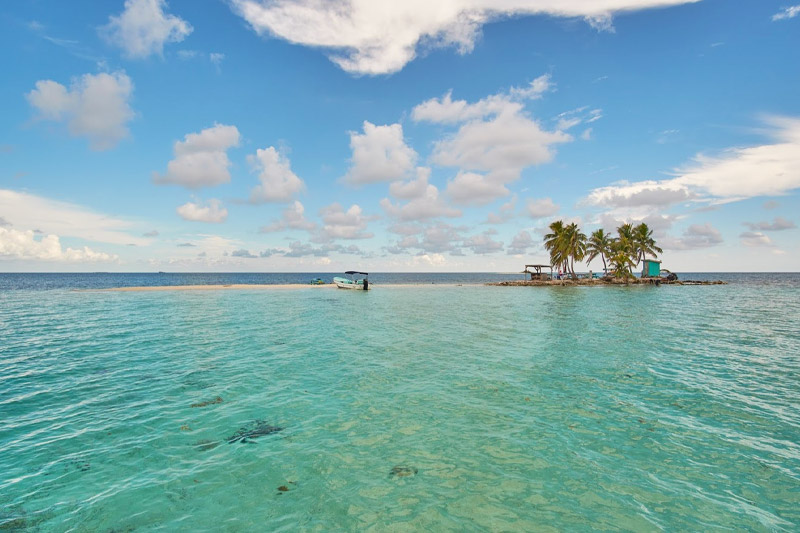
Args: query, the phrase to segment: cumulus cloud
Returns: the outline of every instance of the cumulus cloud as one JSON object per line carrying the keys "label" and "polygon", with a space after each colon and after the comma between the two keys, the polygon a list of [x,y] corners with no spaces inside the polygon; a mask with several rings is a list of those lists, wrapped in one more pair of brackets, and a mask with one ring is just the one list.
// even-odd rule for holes
{"label": "cumulus cloud", "polygon": [[552,161],[554,154],[553,145],[569,141],[573,138],[562,130],[548,131],[526,113],[523,100],[538,97],[552,86],[549,75],[536,78],[528,90],[514,89],[489,96],[473,103],[462,100],[453,100],[451,93],[424,102],[415,107],[412,113],[414,120],[445,124],[458,124],[458,129],[435,144],[431,160],[438,165],[459,168],[461,172],[448,184],[448,193],[456,202],[469,205],[484,205],[499,197],[508,195],[507,184],[517,179],[524,168]]}
{"label": "cumulus cloud", "polygon": [[536,243],[528,231],[522,230],[513,238],[507,250],[508,255],[522,255],[526,253],[528,249],[536,246]]}
{"label": "cumulus cloud", "polygon": [[446,192],[453,202],[460,205],[472,205],[476,206],[485,205],[497,199],[508,195],[510,192],[502,183],[492,179],[493,178],[481,174],[460,171],[452,180],[448,181]]}
{"label": "cumulus cloud", "polygon": [[552,90],[553,86],[550,74],[545,74],[536,78],[525,88],[512,87],[508,92],[491,95],[471,104],[464,100],[452,100],[452,90],[440,98],[432,98],[414,107],[411,118],[418,122],[423,121],[441,124],[454,124],[499,114],[509,108],[511,102],[516,101],[541,98],[545,92]]}
{"label": "cumulus cloud", "polygon": [[511,220],[514,216],[517,200],[517,196],[516,194],[508,201],[500,206],[497,213],[489,213],[485,222],[487,224],[501,224]]}
{"label": "cumulus cloud", "polygon": [[402,126],[398,124],[377,126],[365,120],[363,126],[363,135],[356,132],[350,132],[350,144],[352,151],[351,167],[344,178],[345,182],[356,186],[360,185],[383,182],[391,182],[405,177],[413,168],[417,158],[417,153],[404,142]]}
{"label": "cumulus cloud", "polygon": [[581,0],[512,0],[500,3],[490,0],[471,0],[467,2],[429,2],[418,0],[399,2],[376,2],[368,0],[354,0],[346,2],[325,2],[314,0],[232,0],[235,11],[247,21],[255,31],[299,44],[324,49],[335,64],[347,72],[373,75],[397,72],[416,57],[418,47],[423,44],[429,48],[451,47],[464,55],[472,50],[483,25],[495,20],[512,16],[539,15],[585,18],[590,25],[600,30],[610,30],[613,15],[621,12],[688,3],[696,0],[596,0],[592,2]]}
{"label": "cumulus cloud", "polygon": [[216,199],[210,199],[205,206],[202,202],[189,202],[178,207],[176,211],[184,220],[211,223],[222,223],[227,219],[228,213],[227,209],[222,206],[220,200]]}
{"label": "cumulus cloud", "polygon": [[153,238],[159,236],[159,232],[157,230],[153,230],[142,234],[143,237]]}
{"label": "cumulus cloud", "polygon": [[438,189],[433,185],[428,184],[424,194],[409,201],[404,204],[393,204],[387,197],[381,200],[380,205],[389,216],[396,218],[402,221],[422,221],[440,217],[457,217],[461,216],[461,211],[450,207],[440,198]]}
{"label": "cumulus cloud", "polygon": [[168,163],[166,175],[153,174],[153,181],[157,184],[172,184],[181,185],[188,188],[198,188],[206,186],[214,186],[229,182],[230,178],[229,168],[230,162],[226,152],[229,148],[239,145],[240,135],[238,129],[234,126],[216,124],[212,127],[205,129],[198,133],[191,133],[186,135],[183,141],[176,141],[173,148],[175,157]]}
{"label": "cumulus cloud", "polygon": [[306,219],[304,215],[305,208],[299,201],[295,201],[285,208],[280,219],[266,226],[262,226],[259,230],[260,233],[267,233],[279,231],[287,229],[296,229],[300,230],[311,231],[316,228],[316,224]]}
{"label": "cumulus cloud", "polygon": [[368,222],[374,218],[363,215],[362,210],[359,206],[355,204],[345,211],[343,207],[338,203],[334,203],[321,209],[320,213],[323,223],[322,232],[325,237],[331,239],[364,239],[373,237],[373,233],[366,232]]}
{"label": "cumulus cloud", "polygon": [[193,30],[192,26],[184,20],[174,15],[165,14],[166,1],[162,0],[126,0],[122,14],[109,17],[109,23],[99,29],[99,33],[111,44],[122,48],[126,56],[133,58],[144,58],[153,54],[163,55],[163,48],[166,43],[183,41]]}
{"label": "cumulus cloud", "polygon": [[687,250],[713,247],[723,242],[722,236],[718,229],[714,228],[709,222],[705,224],[692,224],[685,230],[681,238],[671,238],[659,240],[659,244],[663,249],[680,250]]}
{"label": "cumulus cloud", "polygon": [[390,184],[389,193],[395,198],[409,200],[422,197],[427,190],[429,177],[431,172],[430,168],[424,167],[418,167],[416,170],[416,178],[408,181],[395,181]]}
{"label": "cumulus cloud", "polygon": [[345,246],[337,244],[327,244],[317,247],[297,241],[290,243],[289,250],[283,253],[284,257],[297,258],[309,256],[320,257],[326,257],[333,252],[344,254],[360,255],[363,252],[357,246],[353,245]]}
{"label": "cumulus cloud", "polygon": [[67,123],[68,130],[72,136],[88,138],[92,150],[106,150],[112,148],[129,135],[127,124],[135,115],[128,102],[133,90],[133,84],[128,76],[123,72],[88,74],[72,80],[70,88],[51,80],[41,80],[36,82],[35,89],[26,94],[27,100],[38,112],[41,119]]}
{"label": "cumulus cloud", "polygon": [[740,234],[740,240],[743,245],[750,247],[771,246],[772,242],[770,238],[766,235],[760,232],[756,232],[748,231]]}
{"label": "cumulus cloud", "polygon": [[33,230],[23,231],[0,227],[0,257],[7,257],[19,259],[70,262],[108,262],[118,260],[118,256],[92,250],[87,246],[80,248],[63,248],[59,237],[54,234],[38,237]]}
{"label": "cumulus cloud", "polygon": [[552,145],[572,140],[568,134],[558,131],[549,132],[541,128],[539,124],[525,115],[522,110],[522,106],[516,103],[511,103],[500,114],[483,120],[466,122],[453,136],[436,143],[433,155],[433,161],[443,166],[452,166],[467,170],[483,171],[490,172],[495,178],[507,182],[516,179],[523,168],[551,161],[553,157]]}
{"label": "cumulus cloud", "polygon": [[293,196],[304,190],[305,185],[302,179],[292,172],[288,158],[280,153],[272,146],[265,149],[258,149],[255,155],[248,155],[248,161],[259,175],[260,184],[252,189],[250,196],[250,203],[279,202],[289,202]]}
{"label": "cumulus cloud", "polygon": [[766,221],[756,222],[757,223],[746,222],[743,224],[753,231],[779,231],[797,228],[795,223],[779,216],[775,218],[772,223]]}
{"label": "cumulus cloud", "polygon": [[231,254],[232,257],[249,258],[258,258],[259,256],[252,253],[249,250],[245,249],[240,249],[232,251]]}
{"label": "cumulus cloud", "polygon": [[463,255],[460,244],[464,239],[462,235],[463,227],[457,227],[441,222],[437,222],[426,227],[417,227],[416,234],[409,232],[393,245],[385,248],[390,254],[404,254],[417,249],[420,255],[429,254],[440,254],[448,251],[451,255]]}
{"label": "cumulus cloud", "polygon": [[784,7],[777,13],[772,16],[772,20],[775,21],[789,19],[796,17],[800,14],[800,5],[794,5],[796,6]]}
{"label": "cumulus cloud", "polygon": [[547,197],[548,198],[534,199],[532,198],[528,200],[526,206],[528,215],[533,219],[548,217],[556,214],[559,210],[559,206],[553,202],[551,198]]}
{"label": "cumulus cloud", "polygon": [[473,253],[481,255],[495,253],[503,250],[503,243],[499,241],[495,241],[490,237],[494,234],[490,232],[483,232],[483,233],[469,237],[463,241],[463,246],[470,249]]}

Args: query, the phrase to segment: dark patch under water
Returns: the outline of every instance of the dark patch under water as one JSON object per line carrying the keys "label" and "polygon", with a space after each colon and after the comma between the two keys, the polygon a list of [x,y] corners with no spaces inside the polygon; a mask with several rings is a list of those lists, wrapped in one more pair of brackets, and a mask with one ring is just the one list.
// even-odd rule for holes
{"label": "dark patch under water", "polygon": [[252,440],[259,437],[273,434],[281,431],[285,428],[277,426],[273,426],[267,423],[263,420],[256,420],[251,423],[241,428],[233,435],[227,438],[226,441],[230,444],[238,442],[243,443],[247,443],[252,442]]}

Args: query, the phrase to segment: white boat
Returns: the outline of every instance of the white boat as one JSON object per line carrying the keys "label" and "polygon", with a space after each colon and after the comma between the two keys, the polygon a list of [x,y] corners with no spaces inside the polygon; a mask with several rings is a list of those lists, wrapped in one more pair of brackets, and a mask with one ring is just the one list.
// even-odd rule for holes
{"label": "white boat", "polygon": [[345,278],[339,277],[334,277],[333,281],[337,286],[339,288],[357,290],[369,290],[368,273],[355,271],[348,271],[344,273],[349,277]]}

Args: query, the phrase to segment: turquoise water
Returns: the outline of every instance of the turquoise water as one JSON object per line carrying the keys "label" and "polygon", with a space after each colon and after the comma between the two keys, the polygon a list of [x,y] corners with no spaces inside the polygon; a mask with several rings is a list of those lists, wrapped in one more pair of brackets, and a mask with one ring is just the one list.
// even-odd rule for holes
{"label": "turquoise water", "polygon": [[[171,292],[79,292],[67,290],[0,290],[0,531],[374,531],[720,530],[793,531],[800,525],[800,282],[685,287],[515,288],[475,286],[377,286],[369,293],[320,289]],[[230,444],[225,440],[258,421],[281,430]]]}

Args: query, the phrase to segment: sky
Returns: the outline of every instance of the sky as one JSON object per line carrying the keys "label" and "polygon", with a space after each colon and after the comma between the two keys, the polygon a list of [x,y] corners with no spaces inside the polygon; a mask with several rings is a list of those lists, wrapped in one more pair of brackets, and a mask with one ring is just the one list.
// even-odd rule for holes
{"label": "sky", "polygon": [[[663,267],[677,272],[800,271],[800,5],[770,0],[450,0],[437,1],[319,0],[33,0],[3,3],[0,13],[0,125],[0,272],[128,271],[335,272],[352,269],[368,271],[519,272],[525,263],[549,262],[541,239],[552,221],[577,222],[585,233],[646,221],[662,249]],[[598,258],[582,270],[603,268]]]}

